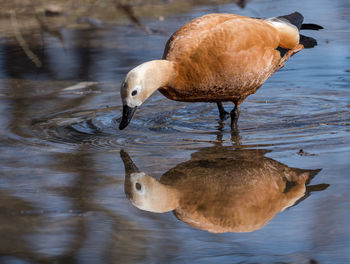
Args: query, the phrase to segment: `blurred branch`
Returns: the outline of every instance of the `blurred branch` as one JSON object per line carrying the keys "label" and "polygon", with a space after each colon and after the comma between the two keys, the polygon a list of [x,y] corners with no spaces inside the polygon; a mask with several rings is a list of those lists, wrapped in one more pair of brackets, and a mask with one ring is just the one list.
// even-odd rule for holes
{"label": "blurred branch", "polygon": [[131,5],[127,4],[117,3],[117,8],[121,10],[126,14],[133,24],[140,28],[142,28],[144,27],[134,13],[134,12]]}
{"label": "blurred branch", "polygon": [[137,27],[141,29],[147,33],[149,34],[153,32],[148,28],[149,27],[143,25],[141,22],[136,16],[133,10],[131,5],[127,4],[117,3],[116,7],[124,12],[133,24]]}
{"label": "blurred branch", "polygon": [[31,51],[29,46],[23,37],[20,31],[19,26],[16,15],[15,11],[14,10],[11,14],[10,19],[11,17],[11,24],[13,28],[15,36],[16,39],[26,55],[36,66],[38,68],[42,67],[42,63],[38,57],[37,55],[36,55]]}
{"label": "blurred branch", "polygon": [[57,38],[61,43],[63,47],[65,46],[65,42],[62,34],[60,30],[56,28],[52,28],[46,23],[45,18],[43,19],[37,14],[36,13],[35,17],[40,27],[41,31],[45,32],[53,37]]}

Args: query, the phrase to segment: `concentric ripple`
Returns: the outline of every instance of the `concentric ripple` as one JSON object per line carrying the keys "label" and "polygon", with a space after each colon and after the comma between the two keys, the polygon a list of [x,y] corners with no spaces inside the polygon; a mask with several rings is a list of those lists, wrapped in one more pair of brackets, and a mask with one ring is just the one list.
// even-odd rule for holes
{"label": "concentric ripple", "polygon": [[[217,120],[217,110],[215,104],[189,104],[177,103],[168,111],[154,113],[151,105],[142,107],[129,125],[123,132],[118,129],[120,118],[115,118],[116,114],[121,112],[120,107],[107,108],[76,112],[67,112],[53,116],[43,117],[34,121],[31,129],[32,133],[49,142],[78,145],[83,144],[88,147],[106,150],[125,147],[139,148],[146,147],[186,147],[189,143],[194,144],[198,142],[209,142],[217,140],[230,142],[232,139],[230,135],[229,119],[222,124]],[[350,124],[350,114],[349,107],[338,111],[330,111],[329,109],[291,114],[287,114],[282,102],[272,102],[267,105],[262,102],[249,101],[243,106],[240,122],[240,137],[243,144],[267,144],[282,145],[305,144],[318,144],[322,141],[324,145],[328,141],[333,144],[337,142],[341,144],[340,138],[346,134]]]}
{"label": "concentric ripple", "polygon": [[[178,113],[165,112],[159,115],[145,118],[142,114],[133,118],[131,125],[121,132],[118,127],[120,118],[115,119],[116,111],[113,107],[102,111],[98,109],[89,111],[66,113],[48,117],[43,117],[33,122],[32,127],[33,134],[50,142],[66,144],[83,144],[93,148],[112,149],[128,146],[134,147],[143,146],[157,147],[168,146],[177,146],[189,144],[182,139],[190,136],[188,133],[200,135],[202,133],[209,134],[211,133],[206,131],[199,125],[195,125],[193,120],[181,120]],[[215,132],[215,119],[211,121]]]}

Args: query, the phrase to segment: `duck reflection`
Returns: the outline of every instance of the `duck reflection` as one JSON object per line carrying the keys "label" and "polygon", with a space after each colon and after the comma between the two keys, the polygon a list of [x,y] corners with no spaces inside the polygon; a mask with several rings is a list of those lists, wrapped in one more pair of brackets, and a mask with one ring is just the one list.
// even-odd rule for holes
{"label": "duck reflection", "polygon": [[323,190],[327,188],[327,184],[307,186],[311,180],[320,170],[306,170],[291,168],[264,155],[270,151],[258,149],[235,149],[231,147],[215,146],[202,149],[192,155],[190,160],[176,166],[168,171],[158,180],[144,173],[140,172],[127,153],[121,150],[121,157],[125,166],[125,194],[135,207],[143,210],[159,213],[173,211],[177,218],[194,227],[216,233],[231,232],[250,232],[261,228],[278,213],[304,199],[313,191]]}

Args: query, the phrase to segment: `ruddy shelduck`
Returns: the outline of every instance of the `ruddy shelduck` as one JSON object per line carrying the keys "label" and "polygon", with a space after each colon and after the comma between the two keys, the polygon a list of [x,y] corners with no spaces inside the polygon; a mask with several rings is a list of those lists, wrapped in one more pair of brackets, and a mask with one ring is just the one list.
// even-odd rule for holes
{"label": "ruddy shelduck", "polygon": [[223,109],[222,102],[231,101],[236,105],[231,112],[231,128],[236,130],[241,104],[248,95],[255,93],[260,86],[275,72],[281,68],[292,55],[305,48],[311,48],[318,44],[315,39],[298,34],[301,29],[310,29],[314,30],[323,29],[317,24],[303,24],[303,16],[297,12],[288,15],[266,19],[254,18],[231,14],[209,14],[195,19],[184,25],[172,35],[166,44],[162,60],[149,61],[137,66],[128,73],[121,87],[121,94],[123,105],[123,113],[119,128],[124,129],[129,123],[136,109],[151,95],[157,90],[169,99],[188,102],[216,102],[220,113],[220,119],[224,120],[228,113]]}
{"label": "ruddy shelduck", "polygon": [[159,180],[139,171],[126,152],[120,151],[126,170],[124,189],[127,197],[138,209],[159,213],[173,211],[177,218],[194,227],[216,233],[231,232],[250,232],[261,228],[265,225],[279,212],[293,205],[299,200],[307,197],[313,191],[323,190],[329,186],[325,184],[309,186],[308,182],[321,170],[305,170],[292,168],[264,156],[268,151],[260,149],[233,149],[229,147],[214,147],[201,149],[192,155],[189,161],[179,164],[162,175]]}

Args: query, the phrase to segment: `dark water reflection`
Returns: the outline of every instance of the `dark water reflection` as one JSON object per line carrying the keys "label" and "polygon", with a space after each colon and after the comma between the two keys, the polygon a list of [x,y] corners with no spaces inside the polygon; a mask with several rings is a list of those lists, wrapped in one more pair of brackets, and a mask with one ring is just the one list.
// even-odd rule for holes
{"label": "dark water reflection", "polygon": [[[255,0],[249,2],[244,10],[240,9],[235,4],[198,6],[180,14],[175,12],[163,21],[142,18],[142,22],[151,29],[159,29],[162,33],[150,34],[131,26],[94,27],[81,29],[67,27],[60,29],[60,37],[34,30],[24,35],[30,47],[43,63],[43,67],[37,68],[27,57],[14,38],[0,36],[0,221],[0,263],[198,263],[309,263],[313,260],[323,263],[349,263],[350,231],[348,224],[350,220],[349,170],[350,150],[350,48],[350,6],[348,1],[307,1],[303,3],[282,0],[276,1]],[[208,12],[231,12],[252,16],[273,16],[290,12],[300,10],[310,23],[322,23],[326,30],[310,33],[320,41],[317,48],[301,52],[292,58],[283,70],[273,76],[258,92],[243,103],[240,124],[240,146],[232,139],[227,122],[223,128],[217,123],[217,110],[214,104],[190,104],[169,101],[159,94],[152,96],[136,115],[126,131],[118,131],[116,119],[122,114],[118,88],[126,72],[139,63],[161,57],[167,36],[179,26],[192,18]],[[124,148],[143,172],[158,179],[167,175],[169,182],[175,181],[178,170],[186,170],[207,157],[214,160],[210,175],[220,172],[233,171],[235,166],[243,166],[250,159],[259,159],[259,169],[265,174],[266,166],[271,164],[277,168],[273,177],[279,178],[280,169],[297,173],[303,171],[312,173],[323,168],[306,187],[306,192],[324,183],[331,184],[326,190],[314,193],[295,206],[277,214],[261,229],[248,233],[214,234],[196,229],[178,220],[171,214],[158,214],[137,210],[124,195],[124,165],[119,153]],[[81,82],[94,82],[79,89],[67,89]],[[243,153],[244,159],[238,164],[237,153]],[[212,147],[219,142],[223,147]],[[187,174],[196,173],[195,169]]]}

